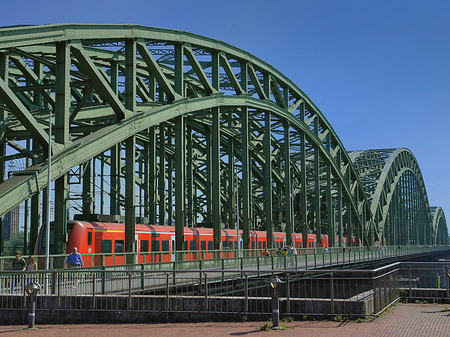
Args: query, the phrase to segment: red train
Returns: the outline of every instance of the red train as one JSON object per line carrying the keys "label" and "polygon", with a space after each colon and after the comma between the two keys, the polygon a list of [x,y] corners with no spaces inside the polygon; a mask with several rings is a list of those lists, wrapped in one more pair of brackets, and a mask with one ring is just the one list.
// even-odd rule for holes
{"label": "red train", "polygon": [[[124,255],[119,254],[125,252],[125,225],[121,223],[91,222],[84,221],[69,221],[68,226],[68,236],[67,253],[71,253],[75,246],[83,256],[85,267],[102,265],[125,264]],[[174,260],[175,240],[175,226],[168,226],[148,225],[136,224],[136,250],[139,254],[137,263],[166,262]],[[185,260],[212,258],[213,242],[213,228],[199,228],[185,227],[184,233],[185,239],[183,249],[186,253]],[[237,230],[225,229],[222,232],[222,251],[223,257],[234,257],[238,248],[237,243]],[[250,231],[250,248],[255,255],[260,255],[262,251],[267,246],[266,231]],[[283,248],[286,244],[286,233],[274,232],[273,236],[274,248]],[[35,255],[44,255],[45,251],[43,241],[45,241],[45,229],[41,229],[35,251]],[[316,235],[308,234],[308,248],[316,248]],[[302,248],[302,234],[295,234],[295,248]],[[322,246],[328,247],[329,243],[327,235],[322,235]],[[103,262],[101,256],[93,256],[89,254],[106,254]],[[51,230],[51,248],[53,245],[53,230]],[[347,246],[347,238],[344,236],[344,245]]]}

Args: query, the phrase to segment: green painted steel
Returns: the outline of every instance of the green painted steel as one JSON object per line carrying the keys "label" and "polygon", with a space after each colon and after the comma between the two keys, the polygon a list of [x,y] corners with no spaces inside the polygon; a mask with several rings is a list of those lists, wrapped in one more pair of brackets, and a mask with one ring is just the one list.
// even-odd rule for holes
{"label": "green painted steel", "polygon": [[424,184],[416,161],[408,149],[363,151],[349,154],[322,113],[306,95],[283,74],[251,54],[222,42],[185,32],[132,25],[60,25],[0,28],[0,174],[0,216],[30,199],[32,242],[36,239],[38,225],[46,214],[40,214],[41,191],[47,187],[48,109],[55,109],[51,179],[55,182],[55,227],[59,245],[57,251],[63,250],[67,219],[75,214],[106,213],[112,215],[124,215],[127,230],[125,251],[136,251],[135,222],[176,225],[176,249],[185,249],[183,226],[214,227],[214,248],[221,249],[220,229],[235,229],[238,221],[242,232],[243,249],[252,249],[251,230],[268,230],[270,246],[273,231],[288,231],[287,244],[292,244],[292,233],[302,233],[304,245],[308,233],[329,234],[331,247],[336,245],[334,238],[355,235],[358,241],[369,246],[386,238],[390,244],[448,244],[448,234],[443,210],[438,208],[436,222],[432,219]]}

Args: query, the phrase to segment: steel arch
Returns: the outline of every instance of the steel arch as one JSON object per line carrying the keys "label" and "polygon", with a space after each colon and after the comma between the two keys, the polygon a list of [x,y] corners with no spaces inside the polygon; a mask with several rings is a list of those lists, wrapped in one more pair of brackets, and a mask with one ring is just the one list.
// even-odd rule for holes
{"label": "steel arch", "polygon": [[380,240],[386,237],[391,244],[435,244],[437,234],[433,225],[429,204],[424,181],[417,161],[413,154],[408,149],[400,148],[398,149],[388,149],[357,151],[350,153],[353,164],[360,174],[360,178],[371,204],[371,214],[380,234]]}
{"label": "steel arch", "polygon": [[[149,223],[175,222],[177,249],[183,249],[183,225],[197,223],[214,227],[216,249],[220,246],[220,228],[235,226],[237,195],[244,234],[244,248],[250,248],[250,229],[266,229],[271,243],[274,229],[287,231],[288,244],[292,241],[292,232],[302,232],[305,241],[309,232],[327,233],[332,237],[345,235],[361,237],[369,245],[379,236],[372,219],[371,207],[358,174],[336,133],[321,112],[307,96],[283,74],[251,54],[219,41],[184,32],[132,25],[61,25],[1,28],[0,33],[0,159],[0,216],[31,197],[32,239],[36,239],[41,192],[47,185],[48,116],[51,109],[55,112],[51,125],[54,130],[51,178],[55,183],[55,214],[57,251],[62,251],[67,219],[73,198],[72,186],[78,184],[83,191],[78,196],[82,204],[81,212],[86,215],[96,212],[94,193],[100,188],[102,213],[105,193],[109,203],[109,215],[125,215],[127,252],[134,249],[134,226],[137,214],[146,216]],[[101,166],[101,187],[96,186],[98,169],[96,164]],[[235,185],[234,180],[239,180],[239,194]]]}
{"label": "steel arch", "polygon": [[448,228],[444,212],[441,207],[431,207],[432,225],[434,236],[434,240],[435,244],[440,245],[449,245],[449,237]]}

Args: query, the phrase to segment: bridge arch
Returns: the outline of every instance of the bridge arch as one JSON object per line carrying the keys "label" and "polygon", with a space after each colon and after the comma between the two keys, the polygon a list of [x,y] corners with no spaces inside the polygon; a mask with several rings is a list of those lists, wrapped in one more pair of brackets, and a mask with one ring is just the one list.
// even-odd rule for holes
{"label": "bridge arch", "polygon": [[327,234],[332,238],[329,245],[342,244],[344,236],[355,237],[368,245],[377,240],[388,216],[376,207],[377,217],[373,216],[370,196],[361,182],[366,178],[355,169],[350,156],[322,112],[294,83],[274,68],[251,54],[220,41],[184,32],[132,25],[60,25],[9,27],[0,29],[0,212],[2,216],[24,201],[31,212],[31,242],[36,239],[37,227],[44,217],[41,213],[43,192],[47,188],[49,125],[53,128],[51,178],[54,183],[55,252],[63,252],[68,219],[78,212],[87,217],[95,213],[106,213],[112,216],[124,216],[126,227],[126,251],[134,250],[134,226],[136,221],[154,224],[175,224],[177,249],[183,249],[183,227],[189,225],[214,227],[215,249],[221,248],[220,229],[235,228],[239,219],[242,230],[244,248],[252,248],[250,230],[265,229],[271,245],[274,231],[287,231],[287,244],[291,244],[294,233],[302,233],[305,246],[308,233]]}
{"label": "bridge arch", "polygon": [[389,244],[399,245],[412,244],[419,245],[432,244],[436,241],[435,237],[437,234],[432,222],[432,218],[424,181],[417,161],[413,154],[408,149],[400,148],[398,149],[390,149],[355,151],[350,154],[353,164],[358,171],[368,198],[371,204],[371,212],[375,225],[378,229],[380,241],[387,240]]}

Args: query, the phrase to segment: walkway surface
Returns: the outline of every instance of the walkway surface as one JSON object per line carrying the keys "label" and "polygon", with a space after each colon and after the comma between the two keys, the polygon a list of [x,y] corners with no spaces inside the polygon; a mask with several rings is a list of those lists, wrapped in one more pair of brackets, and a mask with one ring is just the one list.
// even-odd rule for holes
{"label": "walkway surface", "polygon": [[379,318],[371,322],[361,322],[305,321],[282,323],[282,325],[289,325],[293,329],[277,331],[261,331],[260,327],[265,323],[261,322],[217,323],[149,324],[91,325],[93,324],[79,325],[41,325],[38,330],[26,331],[24,326],[0,326],[0,336],[43,336],[47,337],[58,336],[70,337],[99,336],[115,337],[114,336],[126,337],[131,336],[186,337],[241,336],[352,336],[450,336],[450,314],[449,305],[435,304],[399,304]]}

